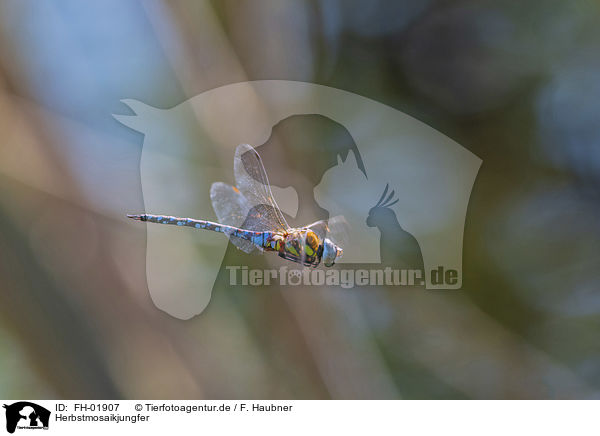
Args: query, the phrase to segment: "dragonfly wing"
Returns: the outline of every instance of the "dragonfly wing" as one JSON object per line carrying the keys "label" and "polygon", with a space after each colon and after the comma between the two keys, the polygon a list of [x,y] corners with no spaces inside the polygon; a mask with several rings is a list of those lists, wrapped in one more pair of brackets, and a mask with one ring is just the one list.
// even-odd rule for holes
{"label": "dragonfly wing", "polygon": [[[212,184],[210,191],[210,198],[219,223],[244,229],[243,225],[246,220],[251,209],[246,199],[236,187],[220,182],[216,182]],[[230,241],[238,248],[247,253],[253,252],[257,247],[250,241],[233,236],[229,236]]]}
{"label": "dragonfly wing", "polygon": [[327,224],[327,220],[322,220],[315,222],[305,227],[313,231],[321,240],[325,238],[327,234],[328,229]]}
{"label": "dragonfly wing", "polygon": [[244,252],[249,254],[253,252],[258,249],[256,245],[255,245],[250,241],[234,236],[229,236],[229,239],[231,243],[232,243],[238,248]]}
{"label": "dragonfly wing", "polygon": [[308,228],[315,232],[320,239],[328,238],[342,249],[348,245],[350,237],[350,225],[342,215],[330,218],[327,220],[321,220],[306,226]]}
{"label": "dragonfly wing", "polygon": [[240,228],[247,216],[251,208],[244,196],[240,193],[238,189],[232,186],[222,182],[216,182],[212,184],[210,191],[210,198],[219,223]]}
{"label": "dragonfly wing", "polygon": [[250,208],[253,212],[247,216],[246,224],[246,228],[258,231],[287,231],[289,227],[280,209],[274,199],[262,160],[254,148],[247,144],[242,144],[237,147],[234,162],[234,173],[237,186],[247,201]]}
{"label": "dragonfly wing", "polygon": [[337,245],[341,248],[348,247],[350,240],[350,232],[351,230],[350,225],[344,217],[340,215],[331,218],[327,221],[328,225],[328,232],[327,237],[329,238]]}

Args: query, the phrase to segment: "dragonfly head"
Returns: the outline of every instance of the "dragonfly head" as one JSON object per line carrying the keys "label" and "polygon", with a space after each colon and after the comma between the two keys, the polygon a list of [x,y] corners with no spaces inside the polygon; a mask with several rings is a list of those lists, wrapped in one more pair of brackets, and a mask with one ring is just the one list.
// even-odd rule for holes
{"label": "dragonfly head", "polygon": [[322,260],[323,260],[325,266],[330,267],[334,265],[336,260],[342,256],[343,250],[335,244],[330,240],[330,239],[326,238],[324,239]]}

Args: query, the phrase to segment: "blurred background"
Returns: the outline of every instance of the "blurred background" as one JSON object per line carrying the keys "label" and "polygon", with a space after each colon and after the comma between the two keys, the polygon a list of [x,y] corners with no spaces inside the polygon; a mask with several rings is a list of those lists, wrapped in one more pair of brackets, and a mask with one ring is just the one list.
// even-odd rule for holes
{"label": "blurred background", "polygon": [[[434,398],[600,398],[600,60],[600,3],[593,0],[560,0],[284,1],[66,1],[0,0],[0,398],[334,399]],[[145,271],[146,227],[126,221],[124,212],[143,209],[139,169],[143,136],[117,122],[111,114],[129,114],[121,98],[138,99],[158,108],[170,108],[204,91],[230,83],[259,79],[282,79],[315,82],[367,96],[413,116],[461,144],[484,160],[469,203],[464,242],[463,290],[441,291],[385,289],[233,289],[218,283],[205,313],[184,322],[157,309],[148,295]]]}

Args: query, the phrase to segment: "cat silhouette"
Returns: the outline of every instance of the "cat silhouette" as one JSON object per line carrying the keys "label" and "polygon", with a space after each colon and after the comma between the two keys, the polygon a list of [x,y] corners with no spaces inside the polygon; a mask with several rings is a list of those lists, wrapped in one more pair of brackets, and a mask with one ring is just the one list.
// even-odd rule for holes
{"label": "cat silhouette", "polygon": [[320,183],[314,188],[315,199],[320,206],[329,211],[330,217],[343,215],[349,226],[348,244],[344,248],[344,255],[337,263],[380,263],[380,233],[375,229],[367,226],[365,219],[378,189],[378,185],[371,182],[358,167],[355,153],[349,153],[345,161],[338,157],[338,164],[327,171],[323,176]]}

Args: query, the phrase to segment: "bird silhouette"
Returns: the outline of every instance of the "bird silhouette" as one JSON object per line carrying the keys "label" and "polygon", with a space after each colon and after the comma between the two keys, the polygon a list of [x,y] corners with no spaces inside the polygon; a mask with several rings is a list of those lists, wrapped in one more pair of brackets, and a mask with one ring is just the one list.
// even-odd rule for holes
{"label": "bird silhouette", "polygon": [[390,266],[401,269],[416,269],[423,270],[423,260],[420,247],[415,237],[403,229],[399,223],[395,211],[390,207],[399,202],[398,198],[394,200],[395,191],[393,189],[388,195],[389,185],[387,183],[384,191],[376,205],[370,209],[366,222],[367,226],[372,227],[377,227],[380,232],[380,252],[381,262],[383,265]]}

